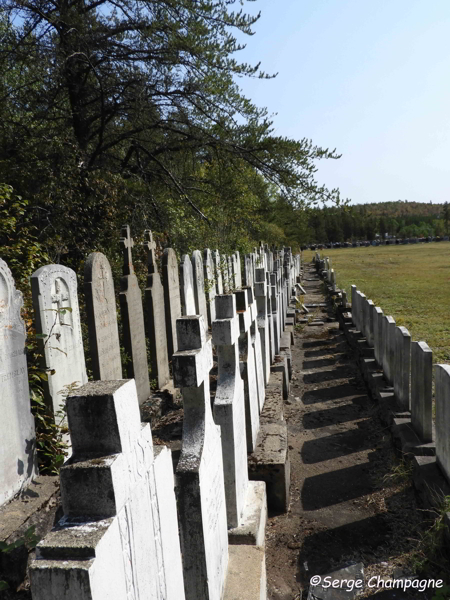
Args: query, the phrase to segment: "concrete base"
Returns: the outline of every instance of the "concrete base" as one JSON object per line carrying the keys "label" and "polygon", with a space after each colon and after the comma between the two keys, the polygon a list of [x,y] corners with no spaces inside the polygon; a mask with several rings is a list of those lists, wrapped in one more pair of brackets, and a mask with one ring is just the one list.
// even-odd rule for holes
{"label": "concrete base", "polygon": [[264,547],[265,543],[265,531],[267,520],[267,509],[266,484],[262,481],[250,481],[249,484],[246,501],[241,523],[238,527],[228,530],[228,541],[230,545],[251,545]]}
{"label": "concrete base", "polygon": [[283,396],[286,401],[289,395],[289,375],[288,358],[288,354],[290,354],[290,349],[288,353],[285,350],[281,351],[280,349],[280,354],[275,356],[274,363],[271,367],[271,373],[282,372],[283,374]]}
{"label": "concrete base", "polygon": [[229,547],[229,559],[227,575],[223,600],[266,600],[267,596],[267,587],[265,557],[265,553],[262,548],[255,546],[246,546],[238,545]]}
{"label": "concrete base", "polygon": [[442,501],[442,497],[450,495],[450,486],[437,464],[436,458],[428,456],[416,456],[413,460],[413,478],[414,486],[419,497],[421,504],[424,508],[434,509]]}
{"label": "concrete base", "polygon": [[266,484],[268,508],[275,512],[287,512],[289,503],[290,471],[290,463],[288,451],[288,443],[287,426],[285,421],[261,423],[261,427],[258,435],[256,449],[248,458],[249,476],[250,480],[264,481]]}
{"label": "concrete base", "polygon": [[395,447],[404,455],[421,456],[435,456],[436,451],[436,447],[435,443],[428,443],[424,444],[413,429],[410,418],[400,418],[398,417],[393,419],[392,429],[391,429]]}
{"label": "concrete base", "polygon": [[260,422],[271,422],[280,420],[284,420],[284,401],[283,397],[284,373],[280,371],[276,372],[272,372],[270,376],[270,380],[265,392],[265,402],[260,417]]}

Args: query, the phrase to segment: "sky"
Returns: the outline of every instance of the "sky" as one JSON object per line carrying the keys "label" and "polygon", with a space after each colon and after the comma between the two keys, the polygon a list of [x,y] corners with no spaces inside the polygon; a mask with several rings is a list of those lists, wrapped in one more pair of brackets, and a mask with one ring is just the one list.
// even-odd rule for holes
{"label": "sky", "polygon": [[236,55],[238,59],[254,64],[261,61],[261,68],[268,73],[279,73],[273,80],[238,79],[242,90],[257,106],[266,106],[273,117],[276,135],[311,139],[318,146],[335,150],[343,156],[338,160],[319,161],[316,180],[330,188],[339,187],[342,198],[350,198],[351,204],[402,200],[441,203],[450,200],[450,0],[282,0],[258,0],[244,5],[245,11],[254,14],[261,10],[261,18],[254,26],[255,36],[245,38],[247,48]]}

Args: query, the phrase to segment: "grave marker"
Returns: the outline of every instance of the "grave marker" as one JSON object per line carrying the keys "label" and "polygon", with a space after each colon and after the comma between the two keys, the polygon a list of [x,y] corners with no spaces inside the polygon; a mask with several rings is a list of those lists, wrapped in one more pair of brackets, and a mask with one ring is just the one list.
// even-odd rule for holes
{"label": "grave marker", "polygon": [[256,280],[254,287],[256,299],[258,315],[258,327],[260,334],[261,346],[264,374],[264,379],[267,386],[270,378],[270,366],[271,362],[270,351],[270,328],[268,316],[267,299],[267,295],[266,272],[264,268],[257,268],[255,276]]}
{"label": "grave marker", "polygon": [[209,328],[215,319],[216,308],[215,303],[216,290],[215,273],[215,267],[212,253],[210,249],[206,248],[203,254],[204,277],[206,292],[207,312]]}
{"label": "grave marker", "polygon": [[2,333],[0,339],[0,379],[1,383],[0,400],[1,411],[0,428],[0,437],[2,450],[0,454],[0,506],[7,502],[29,483],[37,473],[35,450],[36,445],[34,419],[31,412],[25,347],[26,341],[26,327],[21,315],[23,301],[22,294],[16,289],[14,279],[6,263],[0,259],[0,325]]}
{"label": "grave marker", "polygon": [[208,315],[206,298],[205,293],[204,266],[201,252],[199,250],[195,250],[192,255],[192,264],[194,288],[195,306],[196,307],[195,314],[202,315],[206,325],[208,322]]}
{"label": "grave marker", "polygon": [[405,327],[401,326],[395,328],[395,362],[394,385],[394,392],[399,403],[403,410],[410,411],[410,389],[411,343],[411,337],[408,331]]}
{"label": "grave marker", "polygon": [[92,365],[94,380],[115,380],[122,379],[122,369],[116,307],[116,300],[111,268],[107,258],[103,253],[95,252],[89,255],[85,264],[84,273],[84,287]]}
{"label": "grave marker", "polygon": [[170,362],[173,354],[177,351],[176,320],[181,317],[181,301],[178,263],[175,251],[171,248],[165,248],[163,255],[162,269],[163,275],[164,301],[167,341],[168,357]]}
{"label": "grave marker", "polygon": [[449,434],[450,424],[450,366],[443,364],[435,365],[436,407],[436,460],[450,483],[450,438]]}
{"label": "grave marker", "polygon": [[40,268],[31,276],[31,283],[37,336],[46,336],[38,340],[41,353],[44,357],[46,367],[49,371],[48,381],[44,382],[44,390],[47,401],[55,416],[64,406],[64,393],[69,391],[68,386],[74,385],[78,386],[83,385],[87,382],[87,378],[79,312],[77,290],[77,279],[74,271],[61,265],[49,265]]}
{"label": "grave marker", "polygon": [[148,271],[147,282],[147,287],[145,291],[145,298],[147,314],[147,318],[148,336],[150,344],[150,353],[152,378],[157,380],[157,384],[159,389],[163,388],[168,382],[170,378],[168,358],[166,322],[164,299],[164,292],[159,273],[157,261],[155,253],[156,247],[151,230],[146,230],[144,234],[146,240],[144,244],[147,250],[147,267]]}
{"label": "grave marker", "polygon": [[180,281],[181,303],[182,312],[183,316],[190,316],[196,314],[193,274],[192,264],[188,254],[182,256],[180,267]]}
{"label": "grave marker", "polygon": [[211,411],[209,373],[212,366],[212,353],[211,338],[207,336],[205,324],[201,316],[188,316],[177,320],[178,351],[173,357],[174,384],[182,390],[184,409],[182,448],[177,468],[177,488],[186,600],[220,600],[223,594],[228,562],[227,520],[220,427],[214,423]]}
{"label": "grave marker", "polygon": [[121,231],[120,243],[123,253],[123,275],[121,279],[121,291],[119,295],[123,329],[123,343],[125,351],[130,359],[126,366],[128,379],[135,378],[139,403],[146,401],[150,395],[149,372],[148,368],[142,295],[132,261],[132,249],[134,245],[129,226],[125,224]]}
{"label": "grave marker", "polygon": [[432,442],[432,351],[426,343],[422,342],[411,342],[411,422],[414,429],[420,438],[425,443]]}
{"label": "grave marker", "polygon": [[218,250],[215,250],[213,254],[214,266],[215,283],[216,287],[216,293],[221,296],[224,292],[221,263],[221,257]]}

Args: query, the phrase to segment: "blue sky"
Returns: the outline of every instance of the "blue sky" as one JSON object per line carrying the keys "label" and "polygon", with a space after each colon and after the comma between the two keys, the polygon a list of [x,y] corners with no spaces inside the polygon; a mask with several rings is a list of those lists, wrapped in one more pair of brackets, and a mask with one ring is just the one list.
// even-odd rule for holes
{"label": "blue sky", "polygon": [[266,106],[274,116],[275,134],[298,138],[309,137],[315,144],[337,150],[343,156],[339,161],[319,161],[317,179],[331,188],[339,187],[342,197],[351,199],[352,203],[402,200],[443,203],[450,200],[450,0],[259,0],[245,6],[249,13],[261,12],[261,20],[254,26],[255,36],[245,38],[248,47],[237,56],[242,60],[252,63],[260,61],[262,69],[270,73],[279,72],[275,80],[238,80],[243,92],[259,106]]}

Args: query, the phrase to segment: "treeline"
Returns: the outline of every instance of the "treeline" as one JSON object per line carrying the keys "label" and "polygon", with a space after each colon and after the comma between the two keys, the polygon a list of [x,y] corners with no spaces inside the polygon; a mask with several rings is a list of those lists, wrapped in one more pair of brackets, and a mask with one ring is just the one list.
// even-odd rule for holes
{"label": "treeline", "polygon": [[399,201],[386,203],[313,209],[307,210],[306,224],[303,230],[303,244],[312,243],[343,242],[355,240],[367,240],[371,241],[377,238],[394,237],[405,239],[413,237],[444,236],[449,235],[450,223],[450,208],[448,203],[438,204],[412,203]]}

